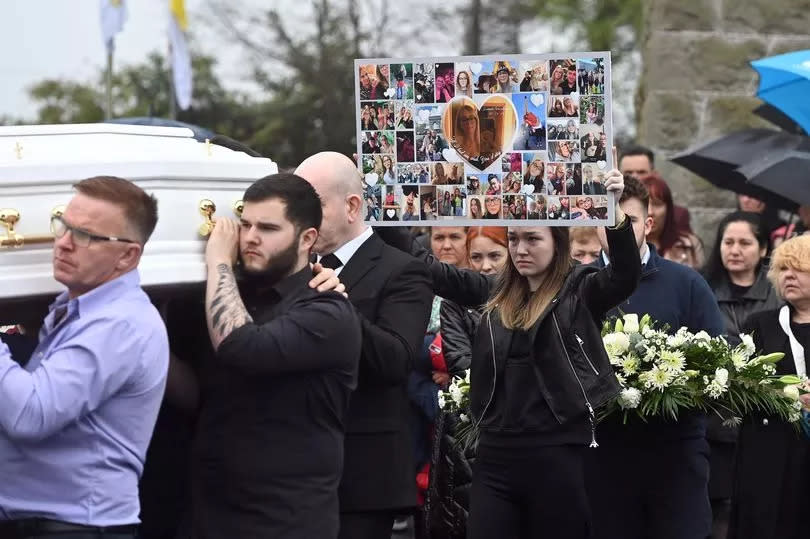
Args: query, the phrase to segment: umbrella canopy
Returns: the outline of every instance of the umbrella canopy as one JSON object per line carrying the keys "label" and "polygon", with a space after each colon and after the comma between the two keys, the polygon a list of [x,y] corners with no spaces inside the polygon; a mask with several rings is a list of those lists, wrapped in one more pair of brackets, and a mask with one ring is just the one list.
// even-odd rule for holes
{"label": "umbrella canopy", "polygon": [[765,103],[763,103],[755,109],[752,112],[769,122],[785,131],[792,134],[803,135],[808,135],[796,122],[772,105]]}
{"label": "umbrella canopy", "polygon": [[810,153],[801,151],[791,151],[780,155],[766,156],[761,160],[752,162],[739,168],[738,172],[747,179],[750,184],[761,187],[778,195],[803,205],[810,205]]}
{"label": "umbrella canopy", "polygon": [[168,127],[184,127],[190,129],[193,133],[194,139],[203,142],[207,139],[210,143],[225,147],[235,151],[241,151],[253,157],[263,157],[260,153],[245,145],[237,141],[226,136],[217,134],[209,129],[189,123],[157,117],[126,117],[107,120],[103,123],[112,123],[132,125],[142,125]]}
{"label": "umbrella canopy", "polygon": [[762,187],[748,182],[746,177],[738,171],[738,167],[761,161],[767,156],[783,155],[787,152],[803,147],[808,139],[796,135],[765,129],[757,128],[736,132],[675,156],[670,160],[698,175],[720,188],[755,197],[775,207],[793,211],[797,206],[795,201],[788,199]]}
{"label": "umbrella canopy", "polygon": [[806,132],[810,132],[810,102],[807,98],[810,93],[810,50],[804,50],[756,60],[751,62],[752,67],[760,74],[760,81],[757,96],[782,112],[797,123]]}

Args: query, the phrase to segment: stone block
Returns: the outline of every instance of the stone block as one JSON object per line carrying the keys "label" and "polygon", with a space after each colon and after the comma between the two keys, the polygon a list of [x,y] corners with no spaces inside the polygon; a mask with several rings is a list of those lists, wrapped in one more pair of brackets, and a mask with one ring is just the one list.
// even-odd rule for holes
{"label": "stone block", "polygon": [[658,0],[650,3],[649,9],[646,13],[647,22],[653,29],[666,30],[712,31],[719,26],[718,0]]}
{"label": "stone block", "polygon": [[760,127],[778,129],[777,127],[751,112],[762,103],[758,98],[741,96],[730,96],[726,97],[713,97],[708,100],[700,138],[707,141],[742,129]]}
{"label": "stone block", "polygon": [[640,110],[639,131],[639,138],[644,141],[647,145],[668,150],[677,150],[689,146],[697,135],[700,126],[696,106],[696,100],[688,94],[649,92]]}
{"label": "stone block", "polygon": [[719,91],[737,94],[752,94],[756,87],[757,78],[754,70],[749,66],[750,61],[765,56],[767,49],[764,40],[757,38],[729,39],[718,36],[695,37],[691,35],[666,32],[655,32],[648,41],[643,54],[645,65],[645,76],[651,90],[678,90]]}
{"label": "stone block", "polygon": [[723,0],[723,30],[730,32],[766,34],[793,34],[802,36],[807,35],[808,23],[808,14],[810,10],[810,0]]}
{"label": "stone block", "polygon": [[716,208],[698,207],[690,209],[691,225],[694,232],[696,233],[703,243],[705,260],[708,260],[714,247],[717,231],[720,221],[735,208]]}
{"label": "stone block", "polygon": [[[771,46],[767,54],[769,56],[773,56],[791,52],[810,49],[810,37],[776,37],[773,41]],[[810,21],[806,24],[810,25]]]}

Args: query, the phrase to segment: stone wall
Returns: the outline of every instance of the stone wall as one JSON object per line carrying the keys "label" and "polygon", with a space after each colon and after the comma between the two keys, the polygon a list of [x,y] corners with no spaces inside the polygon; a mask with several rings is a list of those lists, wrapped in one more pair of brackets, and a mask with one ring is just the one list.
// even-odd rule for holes
{"label": "stone wall", "polygon": [[810,48],[810,0],[644,0],[645,34],[642,38],[643,73],[637,96],[638,124],[638,141],[656,151],[656,167],[672,188],[676,202],[689,208],[693,227],[702,237],[708,249],[713,242],[717,223],[735,204],[734,194],[719,189],[668,160],[672,155],[736,130],[751,127],[774,127],[750,112],[761,102],[754,97],[758,81],[757,73],[748,65],[750,60],[791,51]]}

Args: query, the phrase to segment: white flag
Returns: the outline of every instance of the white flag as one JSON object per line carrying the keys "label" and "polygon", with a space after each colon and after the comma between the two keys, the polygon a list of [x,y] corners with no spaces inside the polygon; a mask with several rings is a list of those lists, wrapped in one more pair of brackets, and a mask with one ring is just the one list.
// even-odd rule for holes
{"label": "white flag", "polygon": [[171,50],[171,61],[177,105],[183,110],[188,109],[191,103],[193,85],[191,59],[185,34],[187,23],[183,0],[170,0],[169,35]]}
{"label": "white flag", "polygon": [[100,12],[101,28],[103,41],[109,52],[112,52],[115,35],[122,31],[127,18],[127,13],[124,0],[100,0]]}

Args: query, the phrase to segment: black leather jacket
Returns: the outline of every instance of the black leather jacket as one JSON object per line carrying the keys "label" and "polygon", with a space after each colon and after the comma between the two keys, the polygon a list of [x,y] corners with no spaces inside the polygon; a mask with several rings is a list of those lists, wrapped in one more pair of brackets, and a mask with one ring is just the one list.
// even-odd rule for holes
{"label": "black leather jacket", "polygon": [[[600,334],[601,320],[606,312],[630,296],[640,280],[641,268],[639,252],[630,222],[627,218],[619,228],[607,232],[611,264],[602,270],[591,266],[578,266],[572,269],[560,291],[530,330],[532,340],[535,344],[535,366],[538,388],[558,422],[563,423],[588,415],[594,425],[594,410],[618,394],[619,386],[604,348]],[[472,417],[479,423],[492,400],[496,379],[503,371],[512,331],[503,327],[496,311],[484,313],[474,340],[472,352],[470,400]],[[432,274],[435,294],[465,306],[480,306],[489,298],[492,280],[476,272],[441,263],[420,246],[412,246],[412,254],[426,261]]]}
{"label": "black leather jacket", "polygon": [[440,309],[442,344],[444,359],[451,375],[461,375],[465,370],[470,368],[472,355],[472,342],[476,333],[481,316],[482,308],[463,307],[449,300],[443,300]]}

